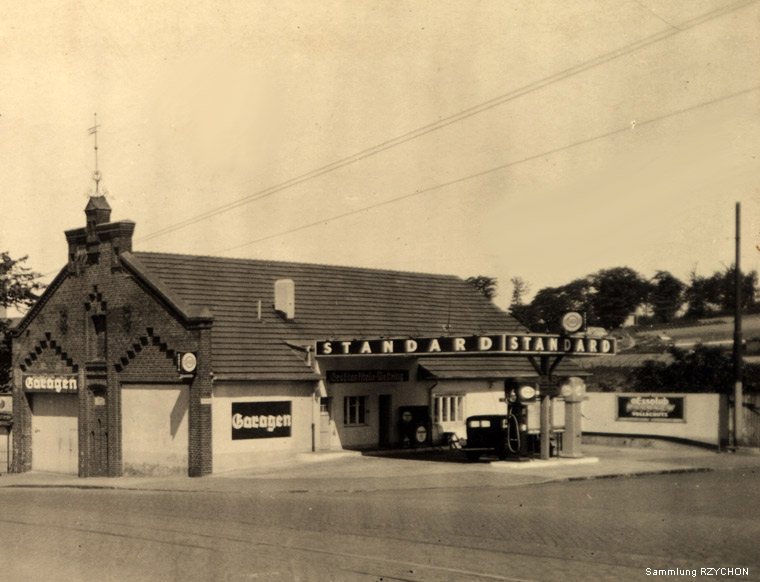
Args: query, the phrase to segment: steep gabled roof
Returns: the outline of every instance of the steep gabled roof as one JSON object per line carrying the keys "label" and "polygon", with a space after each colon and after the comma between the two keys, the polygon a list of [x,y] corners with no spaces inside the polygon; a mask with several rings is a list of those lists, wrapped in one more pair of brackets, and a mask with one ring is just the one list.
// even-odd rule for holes
{"label": "steep gabled roof", "polygon": [[[525,331],[513,318],[486,299],[462,279],[452,276],[285,262],[138,252],[132,253],[148,276],[181,300],[182,304],[195,311],[208,307],[213,316],[212,347],[214,373],[219,377],[289,379],[313,377],[302,354],[288,345],[330,338],[351,339],[392,337],[461,335]],[[293,279],[295,286],[295,318],[289,322],[274,310],[274,282],[280,279]]]}

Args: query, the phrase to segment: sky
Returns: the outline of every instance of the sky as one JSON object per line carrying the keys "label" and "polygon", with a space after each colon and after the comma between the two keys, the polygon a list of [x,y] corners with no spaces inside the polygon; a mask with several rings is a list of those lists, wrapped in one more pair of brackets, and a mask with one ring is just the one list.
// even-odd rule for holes
{"label": "sky", "polygon": [[734,263],[735,203],[741,202],[742,269],[760,268],[760,2],[728,0],[420,1],[220,2],[68,1],[47,2],[45,11],[9,3],[0,22],[0,197],[2,212],[0,246],[51,280],[67,261],[64,230],[84,226],[83,210],[93,189],[94,143],[88,129],[98,122],[98,163],[113,219],[136,221],[134,250],[270,259],[498,278],[500,307],[509,306],[513,276],[529,282],[532,293],[610,267],[629,266],[648,278],[665,269],[686,281],[692,271],[707,276]]}

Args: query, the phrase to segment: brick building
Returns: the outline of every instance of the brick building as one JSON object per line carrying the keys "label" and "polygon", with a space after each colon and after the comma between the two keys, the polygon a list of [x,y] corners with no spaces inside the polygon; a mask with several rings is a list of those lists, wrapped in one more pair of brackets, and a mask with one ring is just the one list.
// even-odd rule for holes
{"label": "brick building", "polygon": [[[460,338],[526,332],[519,324],[458,277],[306,264],[136,252],[132,252],[133,221],[110,222],[111,207],[98,195],[86,204],[86,227],[67,231],[68,261],[40,299],[14,329],[13,426],[14,449],[13,470],[20,472],[32,469],[88,476],[178,472],[198,476],[244,467],[297,453],[348,448],[371,448],[409,444],[401,416],[430,416],[422,441],[431,442],[446,432],[463,433],[466,415],[504,412],[505,381],[535,379],[538,374],[527,358],[495,354],[452,354],[441,348],[418,355],[416,341],[406,340],[407,353],[398,354],[387,340],[374,352],[371,343],[383,338]],[[347,340],[367,340],[350,357]],[[559,366],[558,375],[575,375],[576,368]],[[337,341],[334,353],[329,340]]]}

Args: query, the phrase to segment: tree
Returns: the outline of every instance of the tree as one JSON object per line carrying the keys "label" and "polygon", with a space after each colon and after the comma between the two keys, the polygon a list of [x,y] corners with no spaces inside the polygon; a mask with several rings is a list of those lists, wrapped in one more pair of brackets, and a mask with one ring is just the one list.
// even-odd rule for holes
{"label": "tree", "polygon": [[471,285],[487,298],[490,299],[494,298],[497,294],[498,280],[495,278],[484,276],[474,276],[466,279],[466,282]]}
{"label": "tree", "polygon": [[691,271],[690,276],[689,284],[685,292],[685,298],[688,303],[688,307],[686,317],[696,318],[703,317],[709,313],[709,296],[711,295],[706,278],[698,275],[697,276],[696,268]]}
{"label": "tree", "polygon": [[[729,393],[733,385],[733,359],[731,353],[716,347],[697,345],[690,351],[672,347],[670,351],[674,361],[669,364],[648,360],[641,366],[630,371],[633,391],[646,392],[692,392]],[[745,370],[745,377],[750,378],[749,370]],[[754,368],[750,373],[755,373]]]}
{"label": "tree", "polygon": [[509,280],[512,283],[513,287],[511,302],[511,307],[519,307],[524,305],[524,298],[530,291],[530,285],[518,276],[516,276]]}
{"label": "tree", "polygon": [[584,278],[575,280],[570,283],[560,287],[549,287],[539,290],[530,305],[525,309],[521,311],[521,316],[517,318],[532,331],[550,333],[558,332],[561,318],[567,311],[585,311],[593,320],[593,306],[591,302],[591,296],[593,292],[593,288],[589,279]]}
{"label": "tree", "polygon": [[527,327],[531,327],[528,324],[528,314],[529,306],[524,304],[524,298],[530,291],[530,285],[524,281],[521,277],[516,276],[509,280],[513,287],[512,296],[509,311],[510,315]]}
{"label": "tree", "polygon": [[657,271],[651,282],[651,286],[649,292],[649,302],[652,307],[655,318],[660,322],[667,323],[673,319],[680,308],[683,302],[686,285],[674,276],[669,271]]}
{"label": "tree", "polygon": [[44,285],[36,281],[41,275],[24,266],[27,256],[16,259],[11,258],[8,252],[0,252],[0,305],[3,309],[0,319],[0,392],[8,390],[10,383],[11,361],[11,340],[9,332],[10,320],[5,317],[7,308],[29,308],[38,298],[37,292],[43,289]]}
{"label": "tree", "polygon": [[[722,271],[717,271],[709,277],[699,277],[694,270],[691,274],[689,287],[686,289],[685,296],[689,304],[687,317],[704,317],[716,311],[730,312],[734,309],[735,297],[735,266],[733,265]],[[751,309],[755,306],[754,298],[757,290],[758,276],[756,270],[742,274],[741,288],[742,302],[742,309]]]}
{"label": "tree", "polygon": [[[709,286],[712,291],[713,302],[719,305],[720,309],[724,311],[731,311],[735,308],[736,294],[736,281],[735,283],[736,270],[735,265],[731,265],[722,272],[716,272],[708,281]],[[742,273],[741,280],[741,307],[744,309],[751,308],[754,303],[754,297],[757,286],[757,274],[754,270],[748,273]]]}
{"label": "tree", "polygon": [[646,300],[650,285],[634,270],[627,267],[619,267],[610,269],[601,270],[591,277],[592,283],[595,291],[592,298],[592,303],[596,321],[606,329],[614,329],[620,327],[631,313]]}

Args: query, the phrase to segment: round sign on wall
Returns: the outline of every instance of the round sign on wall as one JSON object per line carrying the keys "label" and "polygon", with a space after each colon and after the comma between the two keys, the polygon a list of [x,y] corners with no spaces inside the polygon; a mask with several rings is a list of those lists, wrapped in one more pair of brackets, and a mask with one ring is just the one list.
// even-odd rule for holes
{"label": "round sign on wall", "polygon": [[402,413],[402,420],[405,422],[410,422],[412,419],[412,413],[409,411],[407,410]]}
{"label": "round sign on wall", "polygon": [[197,359],[195,355],[191,352],[187,352],[182,355],[181,360],[181,364],[182,372],[191,373],[195,371],[197,364]]}

